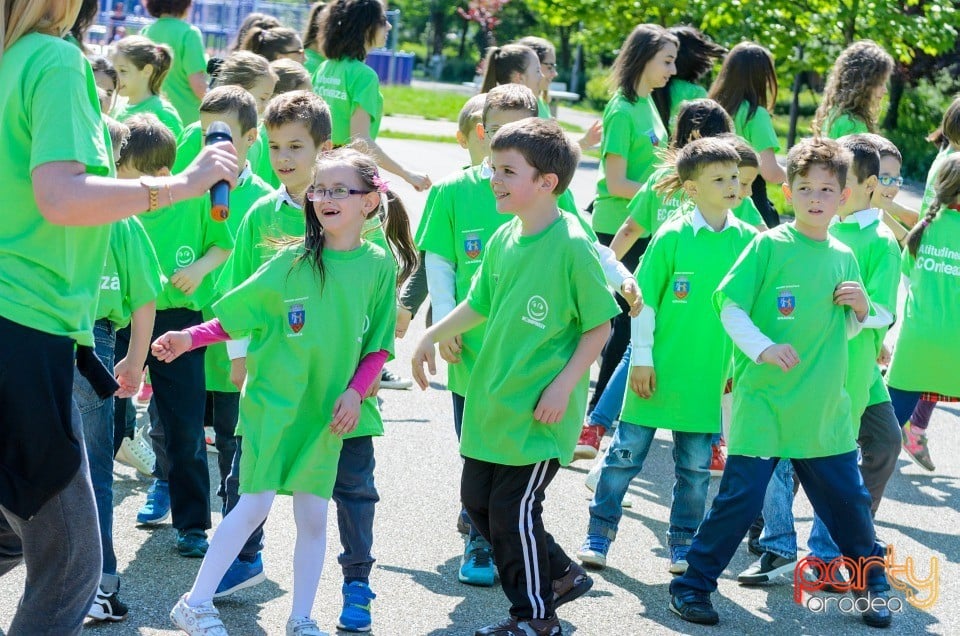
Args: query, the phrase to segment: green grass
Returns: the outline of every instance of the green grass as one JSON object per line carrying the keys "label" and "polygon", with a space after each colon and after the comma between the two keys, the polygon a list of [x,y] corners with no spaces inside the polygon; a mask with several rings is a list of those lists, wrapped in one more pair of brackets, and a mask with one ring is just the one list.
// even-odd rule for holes
{"label": "green grass", "polygon": [[455,139],[446,136],[412,133],[388,130],[382,130],[378,133],[378,137],[395,139],[410,140],[444,143],[456,143]]}
{"label": "green grass", "polygon": [[381,90],[384,96],[384,115],[411,115],[421,117],[430,120],[438,120],[457,121],[460,111],[468,97],[460,93],[443,91],[433,91],[404,86],[382,86]]}

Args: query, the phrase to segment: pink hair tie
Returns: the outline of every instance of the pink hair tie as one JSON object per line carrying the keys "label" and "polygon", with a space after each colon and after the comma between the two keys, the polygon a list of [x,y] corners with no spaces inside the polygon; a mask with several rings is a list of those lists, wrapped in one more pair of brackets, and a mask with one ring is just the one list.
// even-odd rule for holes
{"label": "pink hair tie", "polygon": [[373,177],[372,181],[378,192],[383,193],[387,193],[389,190],[389,182],[378,175]]}

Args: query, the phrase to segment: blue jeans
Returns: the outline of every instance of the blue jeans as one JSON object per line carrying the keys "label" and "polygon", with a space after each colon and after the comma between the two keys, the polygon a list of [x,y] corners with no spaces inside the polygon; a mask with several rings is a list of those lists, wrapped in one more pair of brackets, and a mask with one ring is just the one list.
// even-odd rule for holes
{"label": "blue jeans", "polygon": [[[103,573],[113,575],[117,574],[117,564],[112,535],[113,509],[114,415],[114,398],[103,399],[99,397],[86,379],[75,369],[73,394],[81,415],[85,446],[97,510],[103,559]],[[95,349],[97,355],[109,371],[114,368],[115,331],[109,320],[100,319],[94,325]]]}
{"label": "blue jeans", "polygon": [[[632,479],[640,473],[657,429],[623,422],[616,430],[603,463],[599,479],[591,505],[588,533],[615,538],[622,514],[622,501]],[[686,545],[690,543],[703,518],[710,478],[709,467],[711,456],[710,433],[688,433],[674,431],[673,457],[675,464],[675,478],[668,533],[669,545]]]}
{"label": "blue jeans", "polygon": [[[718,493],[697,533],[687,556],[688,568],[684,575],[674,578],[670,586],[670,594],[681,595],[690,591],[712,593],[717,589],[717,580],[736,552],[748,529],[761,510],[767,485],[775,470],[778,459],[731,455],[727,460]],[[824,521],[832,536],[837,538],[842,555],[855,560],[871,556],[883,557],[884,551],[876,541],[870,509],[870,497],[857,468],[857,450],[842,454],[818,458],[790,460],[814,509]],[[867,588],[872,591],[889,590],[883,566],[867,568]]]}
{"label": "blue jeans", "polygon": [[790,460],[781,460],[777,465],[767,487],[763,503],[764,528],[759,540],[759,544],[763,550],[787,559],[795,559],[797,555],[797,540],[792,509],[795,495],[794,488],[794,469]]}
{"label": "blue jeans", "polygon": [[897,419],[902,427],[909,419],[920,400],[922,393],[915,391],[907,391],[888,386],[888,390]]}
{"label": "blue jeans", "polygon": [[612,428],[615,421],[618,420],[623,407],[632,351],[632,345],[628,345],[619,363],[616,367],[594,408],[589,415],[589,426],[602,426],[608,429]]}
{"label": "blue jeans", "polygon": [[373,440],[371,436],[344,439],[339,461],[337,475],[332,497],[336,504],[340,539],[343,550],[338,558],[344,578],[368,579],[375,559],[372,554],[374,514],[379,498],[374,479],[375,462]]}

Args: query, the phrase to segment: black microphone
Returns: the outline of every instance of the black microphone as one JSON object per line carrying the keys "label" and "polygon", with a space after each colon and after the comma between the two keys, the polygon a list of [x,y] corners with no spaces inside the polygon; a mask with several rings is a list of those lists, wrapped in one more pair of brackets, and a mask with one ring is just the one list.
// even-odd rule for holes
{"label": "black microphone", "polygon": [[[211,210],[211,215],[214,220],[220,222],[225,221],[229,215],[229,182],[222,180],[213,185],[210,190]],[[233,142],[230,127],[222,121],[213,121],[208,128],[205,140],[205,145],[209,145],[223,141]]]}

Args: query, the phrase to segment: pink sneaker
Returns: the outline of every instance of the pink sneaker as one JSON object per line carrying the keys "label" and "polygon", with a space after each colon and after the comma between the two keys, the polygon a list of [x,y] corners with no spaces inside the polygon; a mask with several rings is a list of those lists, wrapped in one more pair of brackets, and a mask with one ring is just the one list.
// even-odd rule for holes
{"label": "pink sneaker", "polygon": [[933,463],[927,446],[928,441],[925,433],[919,433],[913,431],[911,422],[908,421],[902,428],[902,446],[907,455],[919,466],[930,472],[936,471]]}

